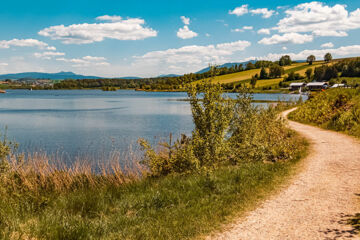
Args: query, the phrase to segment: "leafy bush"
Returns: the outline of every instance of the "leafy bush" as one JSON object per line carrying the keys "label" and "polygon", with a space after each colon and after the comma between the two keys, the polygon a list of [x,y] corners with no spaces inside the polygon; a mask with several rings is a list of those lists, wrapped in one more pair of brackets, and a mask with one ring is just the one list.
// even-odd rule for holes
{"label": "leafy bush", "polygon": [[332,89],[327,91],[319,93],[299,107],[299,108],[288,116],[292,119],[301,122],[317,125],[329,129],[339,131],[343,131],[352,135],[360,137],[360,90],[352,89]]}
{"label": "leafy bush", "polygon": [[193,120],[195,127],[191,137],[187,137],[183,136],[182,140],[172,145],[171,142],[167,143],[160,143],[160,148],[157,152],[145,140],[141,139],[140,143],[143,148],[145,155],[143,163],[150,169],[152,175],[156,176],[167,175],[171,173],[184,173],[196,170],[208,169],[230,164],[238,164],[245,161],[250,162],[258,161],[263,162],[269,161],[273,162],[291,159],[299,143],[294,136],[293,132],[287,128],[284,121],[278,117],[278,111],[271,107],[266,109],[253,106],[251,94],[241,91],[236,99],[229,99],[223,95],[221,85],[206,84],[190,89],[188,94],[190,98]]}

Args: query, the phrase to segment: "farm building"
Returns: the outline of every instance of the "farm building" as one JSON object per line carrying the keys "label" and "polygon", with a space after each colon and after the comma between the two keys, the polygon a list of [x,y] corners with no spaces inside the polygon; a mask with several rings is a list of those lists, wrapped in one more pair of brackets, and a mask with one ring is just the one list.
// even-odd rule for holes
{"label": "farm building", "polygon": [[334,84],[334,85],[330,87],[332,88],[344,88],[347,86],[344,84]]}
{"label": "farm building", "polygon": [[298,83],[291,83],[289,87],[290,87],[290,90],[295,91],[301,89],[299,88],[304,88],[306,87],[306,83],[302,82]]}
{"label": "farm building", "polygon": [[327,82],[312,82],[310,83],[309,83],[305,86],[311,91],[318,91],[323,89],[327,89],[329,86]]}

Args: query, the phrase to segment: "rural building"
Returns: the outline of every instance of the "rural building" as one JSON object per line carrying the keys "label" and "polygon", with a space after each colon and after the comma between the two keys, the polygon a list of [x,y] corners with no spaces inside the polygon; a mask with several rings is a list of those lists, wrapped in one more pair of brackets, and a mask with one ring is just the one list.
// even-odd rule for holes
{"label": "rural building", "polygon": [[329,86],[327,82],[312,82],[310,83],[309,83],[305,86],[309,89],[307,90],[313,91],[317,91],[325,89],[327,89]]}
{"label": "rural building", "polygon": [[290,90],[295,91],[300,89],[301,88],[305,88],[306,86],[307,85],[303,82],[299,82],[301,83],[291,83],[290,86]]}
{"label": "rural building", "polygon": [[330,88],[344,88],[347,86],[344,84],[335,84]]}

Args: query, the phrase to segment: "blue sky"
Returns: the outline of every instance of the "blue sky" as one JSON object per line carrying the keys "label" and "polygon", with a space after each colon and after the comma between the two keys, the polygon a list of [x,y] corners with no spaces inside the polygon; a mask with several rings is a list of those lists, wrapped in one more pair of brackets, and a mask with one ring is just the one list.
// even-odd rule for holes
{"label": "blue sky", "polygon": [[239,62],[251,59],[265,59],[274,60],[283,54],[290,54],[293,59],[305,59],[308,54],[315,54],[319,59],[328,51],[336,57],[360,56],[360,1],[324,1],[320,2],[304,1],[225,1],[196,1],[192,0],[170,1],[159,0],[155,1],[76,0],[50,1],[38,0],[31,1],[20,0],[3,2],[0,11],[0,73],[11,73],[29,71],[40,71],[47,72],[70,71],[83,74],[112,77],[127,76],[154,76],[171,73],[181,74],[196,71],[212,63]]}

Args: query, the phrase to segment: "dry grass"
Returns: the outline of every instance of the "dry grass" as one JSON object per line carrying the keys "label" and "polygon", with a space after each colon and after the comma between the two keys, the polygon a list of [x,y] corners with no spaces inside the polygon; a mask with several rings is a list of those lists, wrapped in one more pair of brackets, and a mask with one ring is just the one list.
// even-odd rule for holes
{"label": "dry grass", "polygon": [[5,174],[0,175],[2,181],[8,189],[14,191],[23,190],[35,193],[39,193],[43,191],[61,192],[85,188],[100,188],[107,185],[118,186],[138,180],[147,175],[147,169],[136,161],[127,161],[127,164],[123,164],[123,160],[120,154],[114,154],[112,159],[106,163],[93,164],[85,160],[81,161],[79,160],[72,164],[68,165],[59,160],[55,160],[49,157],[44,153],[27,154],[25,162],[23,156],[11,156],[6,163],[7,167]]}

